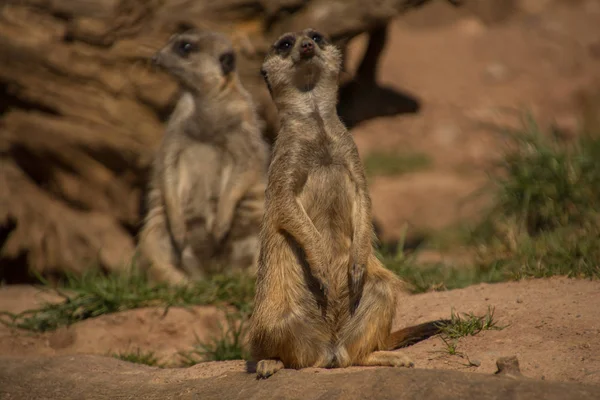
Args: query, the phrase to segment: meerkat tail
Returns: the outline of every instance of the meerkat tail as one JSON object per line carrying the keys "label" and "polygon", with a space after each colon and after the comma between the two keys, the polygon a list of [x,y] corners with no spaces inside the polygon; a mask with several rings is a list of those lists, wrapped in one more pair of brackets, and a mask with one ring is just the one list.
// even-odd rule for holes
{"label": "meerkat tail", "polygon": [[426,322],[415,326],[407,327],[391,333],[388,337],[386,343],[388,351],[412,345],[418,342],[440,333],[444,327],[452,321],[445,319],[437,320]]}

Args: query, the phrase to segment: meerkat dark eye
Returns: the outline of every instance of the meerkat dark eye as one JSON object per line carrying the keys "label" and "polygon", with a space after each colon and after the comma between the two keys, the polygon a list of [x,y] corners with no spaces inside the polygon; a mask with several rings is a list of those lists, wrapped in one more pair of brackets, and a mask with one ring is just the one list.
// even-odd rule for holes
{"label": "meerkat dark eye", "polygon": [[232,52],[227,52],[222,54],[219,58],[219,60],[221,67],[223,75],[227,75],[233,71],[234,71],[235,67],[236,59],[235,54]]}
{"label": "meerkat dark eye", "polygon": [[321,44],[323,41],[323,36],[320,34],[316,32],[313,32],[310,37],[316,44]]}
{"label": "meerkat dark eye", "polygon": [[188,41],[184,40],[177,42],[175,48],[176,52],[182,57],[187,57],[195,48],[194,44]]}
{"label": "meerkat dark eye", "polygon": [[275,48],[280,52],[286,52],[290,50],[293,46],[295,41],[293,37],[285,37],[278,42],[276,43]]}

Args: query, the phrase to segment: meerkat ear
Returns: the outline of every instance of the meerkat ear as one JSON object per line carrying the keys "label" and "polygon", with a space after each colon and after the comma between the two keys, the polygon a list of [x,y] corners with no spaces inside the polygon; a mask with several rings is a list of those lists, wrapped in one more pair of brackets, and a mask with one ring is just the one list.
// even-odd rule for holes
{"label": "meerkat ear", "polygon": [[222,54],[219,58],[219,60],[221,67],[223,75],[227,75],[233,71],[235,70],[236,58],[235,54],[232,50],[231,52],[227,52]]}

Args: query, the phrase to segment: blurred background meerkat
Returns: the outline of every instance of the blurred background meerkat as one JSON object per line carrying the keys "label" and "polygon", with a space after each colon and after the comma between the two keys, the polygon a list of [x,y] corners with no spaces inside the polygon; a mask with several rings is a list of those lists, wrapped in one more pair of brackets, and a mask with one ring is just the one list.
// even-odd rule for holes
{"label": "blurred background meerkat", "polygon": [[264,194],[268,161],[268,146],[261,136],[252,99],[241,84],[236,71],[236,56],[230,40],[222,34],[208,31],[189,30],[171,38],[167,44],[152,57],[152,62],[177,80],[183,92],[167,124],[166,131],[153,165],[146,198],[148,211],[140,231],[138,247],[140,267],[148,272],[151,280],[181,283],[206,277],[219,272],[242,269],[253,270],[257,260],[259,227],[264,208]]}
{"label": "blurred background meerkat", "polygon": [[435,321],[391,333],[398,292],[403,284],[396,275],[382,265],[373,252],[374,233],[372,224],[371,202],[363,167],[354,140],[338,116],[336,109],[341,52],[316,30],[307,29],[300,32],[284,34],[271,48],[262,66],[262,73],[279,113],[280,127],[274,146],[268,177],[265,214],[263,219],[254,311],[251,318],[249,338],[253,357],[257,362],[257,376],[264,379],[282,368],[369,366],[412,366],[413,362],[403,353],[390,351],[416,339],[423,339],[439,331]]}

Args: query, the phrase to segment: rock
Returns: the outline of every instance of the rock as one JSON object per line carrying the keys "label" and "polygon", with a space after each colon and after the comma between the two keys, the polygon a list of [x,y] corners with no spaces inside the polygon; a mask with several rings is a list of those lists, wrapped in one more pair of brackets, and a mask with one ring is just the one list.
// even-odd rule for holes
{"label": "rock", "polygon": [[498,369],[495,374],[509,377],[514,378],[522,377],[520,369],[518,360],[516,356],[511,356],[507,357],[503,357],[498,359],[496,363]]}
{"label": "rock", "polygon": [[[268,47],[284,30],[312,27],[322,30],[343,48],[349,39],[362,33],[379,29],[403,11],[426,4],[429,0],[382,0],[365,7],[360,1],[284,0],[224,0],[219,2],[204,0],[149,1],[143,0],[88,0],[58,1],[21,0],[4,2],[0,9],[0,182],[0,279],[10,283],[25,281],[33,271],[48,276],[67,271],[80,272],[92,265],[111,271],[126,269],[131,262],[143,207],[141,200],[150,162],[163,134],[163,123],[177,99],[176,84],[163,73],[148,68],[148,59],[175,32],[192,26],[218,30],[230,35],[240,55],[238,64],[241,78],[256,100],[259,113],[265,122],[265,135],[272,140],[277,121],[273,104],[258,70]],[[379,52],[374,51],[367,65],[378,63]],[[348,95],[362,98],[360,87]],[[375,51],[384,44],[374,42]]]}
{"label": "rock", "polygon": [[481,366],[481,361],[476,359],[472,360],[469,360],[469,364],[472,366],[477,367]]}
{"label": "rock", "polygon": [[354,399],[375,398],[379,399],[420,398],[427,392],[427,399],[468,398],[506,400],[517,398],[569,399],[578,400],[597,399],[600,394],[599,386],[548,382],[521,379],[517,380],[459,372],[394,368],[350,368],[346,370],[283,370],[266,380],[256,380],[254,374],[246,372],[244,361],[218,362],[199,364],[191,368],[163,369],[133,364],[110,358],[98,356],[80,355],[72,356],[25,358],[0,358],[0,392],[7,398],[30,399],[103,399],[126,398],[161,399],[262,399],[266,398],[289,399]]}

